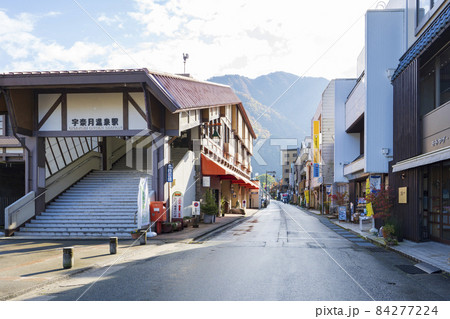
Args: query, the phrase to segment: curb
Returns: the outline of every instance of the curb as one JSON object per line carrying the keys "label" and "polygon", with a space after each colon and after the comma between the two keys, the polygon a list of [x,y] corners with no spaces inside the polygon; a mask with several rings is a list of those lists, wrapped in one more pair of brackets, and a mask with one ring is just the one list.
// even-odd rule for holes
{"label": "curb", "polygon": [[248,217],[241,216],[243,217],[239,217],[235,220],[231,221],[216,228],[212,229],[209,230],[204,233],[197,236],[192,239],[191,242],[200,241],[202,241],[200,239],[206,240],[207,239],[212,236],[216,233],[222,232],[239,224],[252,217],[253,216],[246,216]]}

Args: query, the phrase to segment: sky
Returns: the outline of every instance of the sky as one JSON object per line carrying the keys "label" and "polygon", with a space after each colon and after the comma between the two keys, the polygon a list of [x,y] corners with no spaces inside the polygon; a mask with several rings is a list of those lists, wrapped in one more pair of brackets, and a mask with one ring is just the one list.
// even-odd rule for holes
{"label": "sky", "polygon": [[0,0],[0,72],[58,70],[140,68],[145,67],[155,71],[174,73],[184,73],[183,53],[190,54],[185,66],[187,73],[200,80],[228,74],[237,74],[251,78],[277,71],[285,71],[301,76],[324,77],[328,79],[356,77],[356,60],[364,45],[364,15],[367,10],[376,8],[382,2],[371,0],[323,0],[319,1],[287,0],[128,0]]}

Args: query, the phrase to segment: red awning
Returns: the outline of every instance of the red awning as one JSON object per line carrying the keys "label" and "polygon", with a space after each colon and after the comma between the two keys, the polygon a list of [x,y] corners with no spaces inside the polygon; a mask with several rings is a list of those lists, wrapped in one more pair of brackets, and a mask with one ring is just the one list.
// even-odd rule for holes
{"label": "red awning", "polygon": [[202,175],[211,176],[221,176],[221,179],[231,179],[233,184],[237,184],[242,185],[250,189],[259,189],[259,186],[254,183],[248,179],[234,172],[223,165],[214,161],[203,154],[201,154],[201,165]]}

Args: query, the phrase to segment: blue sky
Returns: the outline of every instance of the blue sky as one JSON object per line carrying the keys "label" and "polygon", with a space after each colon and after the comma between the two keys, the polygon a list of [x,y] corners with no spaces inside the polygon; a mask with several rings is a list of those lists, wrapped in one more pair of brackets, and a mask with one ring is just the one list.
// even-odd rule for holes
{"label": "blue sky", "polygon": [[[189,53],[185,71],[202,80],[216,75],[239,74],[252,78],[275,71],[284,71],[302,75],[331,78],[356,76],[356,59],[363,46],[364,22],[363,16],[366,10],[374,7],[377,2],[372,0],[327,0],[315,1],[293,0],[227,0],[166,0],[162,1],[140,0],[1,0],[0,5],[0,72],[42,70],[129,68],[146,67],[153,70],[172,73],[183,73],[183,52]],[[331,45],[345,33],[343,37],[330,49]],[[327,53],[315,63],[324,52]]]}

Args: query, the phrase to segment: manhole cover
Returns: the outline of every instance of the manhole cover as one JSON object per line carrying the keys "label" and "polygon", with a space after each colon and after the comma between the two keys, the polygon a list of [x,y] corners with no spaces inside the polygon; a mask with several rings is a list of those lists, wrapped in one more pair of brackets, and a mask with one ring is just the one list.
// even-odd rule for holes
{"label": "manhole cover", "polygon": [[424,274],[426,273],[422,270],[418,268],[413,265],[394,265],[398,268],[404,272],[410,274]]}

